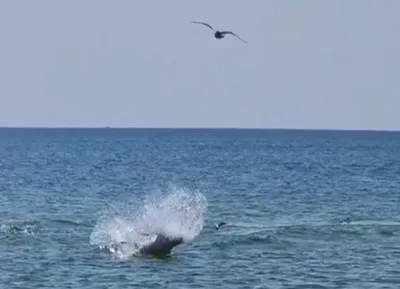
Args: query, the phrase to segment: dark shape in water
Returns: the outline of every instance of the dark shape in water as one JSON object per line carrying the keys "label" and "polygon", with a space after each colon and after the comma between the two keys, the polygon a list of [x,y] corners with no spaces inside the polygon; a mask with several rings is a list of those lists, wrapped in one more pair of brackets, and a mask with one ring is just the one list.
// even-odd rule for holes
{"label": "dark shape in water", "polygon": [[191,21],[192,23],[205,25],[207,27],[214,31],[214,37],[217,39],[221,39],[225,37],[225,35],[232,35],[236,37],[242,41],[243,42],[247,44],[249,43],[243,39],[233,32],[231,31],[220,31],[216,30],[210,25],[204,22],[192,21]]}
{"label": "dark shape in water", "polygon": [[183,243],[183,238],[175,238],[169,237],[163,234],[158,234],[156,240],[150,244],[142,248],[140,251],[141,254],[154,256],[157,257],[163,257],[167,256],[171,254],[171,251],[174,247]]}
{"label": "dark shape in water", "polygon": [[217,231],[221,226],[226,225],[226,222],[221,222],[215,226],[216,228]]}

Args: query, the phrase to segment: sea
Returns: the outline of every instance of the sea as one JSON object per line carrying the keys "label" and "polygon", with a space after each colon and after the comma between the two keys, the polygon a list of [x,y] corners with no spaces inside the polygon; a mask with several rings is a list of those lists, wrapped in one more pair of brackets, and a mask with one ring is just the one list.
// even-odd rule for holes
{"label": "sea", "polygon": [[[105,288],[357,288],[400,288],[400,132],[298,130],[192,129],[149,129],[1,128],[0,133],[0,288]],[[151,237],[160,232],[166,235],[183,238],[184,242],[173,248],[170,256],[158,258],[136,254],[139,248],[152,241]],[[221,222],[227,223],[217,230],[216,225]]]}

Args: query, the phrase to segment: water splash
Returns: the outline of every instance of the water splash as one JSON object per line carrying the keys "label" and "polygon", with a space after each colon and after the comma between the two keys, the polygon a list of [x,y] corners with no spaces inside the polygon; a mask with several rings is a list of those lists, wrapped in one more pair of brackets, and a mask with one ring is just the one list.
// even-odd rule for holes
{"label": "water splash", "polygon": [[2,224],[0,224],[0,231],[6,233],[7,235],[14,234],[26,234],[33,235],[37,233],[38,229],[38,223],[34,221],[24,221],[16,222],[18,221],[12,222],[13,221]]}
{"label": "water splash", "polygon": [[186,243],[191,241],[203,230],[204,217],[207,207],[207,201],[204,195],[197,191],[191,191],[187,189],[170,186],[166,194],[148,196],[141,206],[129,206],[121,207],[113,212],[109,212],[99,219],[90,237],[90,244],[102,248],[107,249],[118,258],[125,258],[137,253],[142,248],[155,240],[157,234],[163,234],[169,237],[178,238],[182,238]]}

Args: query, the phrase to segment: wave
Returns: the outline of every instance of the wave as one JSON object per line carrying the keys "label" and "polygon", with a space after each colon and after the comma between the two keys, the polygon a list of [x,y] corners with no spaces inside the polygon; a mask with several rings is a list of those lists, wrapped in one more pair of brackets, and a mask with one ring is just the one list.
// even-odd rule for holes
{"label": "wave", "polygon": [[38,222],[34,221],[10,221],[0,225],[0,230],[7,235],[20,234],[26,234],[33,235],[37,233],[38,229]]}
{"label": "wave", "polygon": [[113,211],[106,213],[100,217],[93,230],[90,236],[90,244],[98,247],[102,249],[107,249],[118,258],[126,258],[138,253],[141,249],[155,240],[158,234],[162,234],[168,237],[175,238],[182,238],[185,243],[192,241],[203,229],[204,221],[204,217],[207,207],[207,201],[205,197],[201,192],[170,186],[166,193],[158,195],[149,195],[141,205],[127,207],[122,206]]}
{"label": "wave", "polygon": [[298,246],[313,244],[325,244],[339,242],[353,243],[353,241],[366,240],[382,240],[383,237],[390,238],[399,237],[400,222],[396,219],[380,219],[356,218],[349,217],[338,221],[332,221],[312,220],[303,222],[299,221],[288,222],[287,220],[262,223],[231,223],[221,229],[217,234],[224,238],[214,238],[209,240],[210,245],[223,249],[242,247],[252,248],[257,247],[264,247],[267,251],[272,248],[277,249],[282,248],[289,249]]}

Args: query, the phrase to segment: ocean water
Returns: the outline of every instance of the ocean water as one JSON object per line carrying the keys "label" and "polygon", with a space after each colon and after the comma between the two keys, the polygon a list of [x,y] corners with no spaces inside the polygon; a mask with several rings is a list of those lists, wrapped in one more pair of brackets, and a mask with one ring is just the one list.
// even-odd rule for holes
{"label": "ocean water", "polygon": [[[369,132],[262,130],[39,129],[0,129],[0,288],[297,288],[400,288],[400,133]],[[148,241],[137,232],[159,232],[184,238],[184,244],[175,247],[170,258],[162,259],[139,257],[132,253]],[[222,221],[228,223],[217,231],[213,225]],[[112,246],[121,242],[127,245],[116,250]]]}

